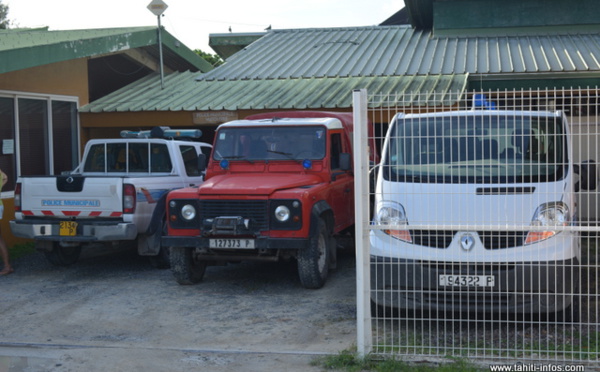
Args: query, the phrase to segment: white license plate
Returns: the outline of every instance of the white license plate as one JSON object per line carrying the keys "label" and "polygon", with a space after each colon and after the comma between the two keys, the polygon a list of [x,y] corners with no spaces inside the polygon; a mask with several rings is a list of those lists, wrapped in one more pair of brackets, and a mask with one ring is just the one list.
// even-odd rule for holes
{"label": "white license plate", "polygon": [[439,275],[439,286],[464,287],[493,287],[495,284],[495,277],[492,275]]}
{"label": "white license plate", "polygon": [[210,239],[209,244],[209,248],[220,249],[255,249],[255,239]]}

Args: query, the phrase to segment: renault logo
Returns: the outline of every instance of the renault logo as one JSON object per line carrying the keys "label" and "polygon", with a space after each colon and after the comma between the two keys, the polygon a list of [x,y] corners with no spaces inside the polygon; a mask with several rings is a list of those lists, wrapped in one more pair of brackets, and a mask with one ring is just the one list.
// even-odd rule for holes
{"label": "renault logo", "polygon": [[466,234],[461,237],[461,246],[464,251],[469,251],[473,248],[474,244],[474,240],[473,236],[469,234]]}

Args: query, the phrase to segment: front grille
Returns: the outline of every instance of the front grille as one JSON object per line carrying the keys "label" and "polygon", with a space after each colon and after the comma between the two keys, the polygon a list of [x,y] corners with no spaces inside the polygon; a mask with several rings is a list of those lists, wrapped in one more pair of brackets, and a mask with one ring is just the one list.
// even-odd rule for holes
{"label": "front grille", "polygon": [[466,312],[482,312],[518,306],[522,306],[526,304],[531,300],[530,296],[516,295],[513,293],[505,293],[478,291],[474,291],[471,289],[465,289],[453,288],[455,289],[440,290],[436,292],[423,292],[422,297],[423,302],[429,304],[444,304],[451,309],[459,309]]}
{"label": "front grille", "polygon": [[[479,231],[478,235],[484,247],[489,250],[515,248],[523,245],[527,232],[523,231]],[[437,230],[409,230],[414,244],[432,248],[444,249],[449,247],[457,231]]]}
{"label": "front grille", "polygon": [[481,240],[485,248],[491,250],[512,248],[522,246],[524,242],[527,232],[523,231],[482,231],[478,232],[480,240]]}
{"label": "front grille", "polygon": [[228,200],[200,200],[200,211],[199,215],[201,220],[225,216],[240,216],[245,219],[250,219],[252,228],[259,230],[268,230],[268,206],[267,201]]}
{"label": "front grille", "polygon": [[444,249],[449,247],[452,241],[456,231],[437,230],[410,230],[411,237],[414,244],[423,246],[427,247]]}

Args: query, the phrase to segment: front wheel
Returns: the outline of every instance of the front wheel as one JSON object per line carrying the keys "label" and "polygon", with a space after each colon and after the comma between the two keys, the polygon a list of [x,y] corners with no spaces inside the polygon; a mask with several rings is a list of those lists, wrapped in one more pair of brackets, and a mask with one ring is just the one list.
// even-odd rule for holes
{"label": "front wheel", "polygon": [[[579,323],[581,319],[580,320],[582,305],[581,307],[582,297],[580,290],[579,280],[576,272],[574,276],[575,277],[574,282],[570,296],[571,304],[566,308],[560,311],[555,314],[555,319],[560,322],[571,323]],[[564,296],[568,297],[569,295]]]}
{"label": "front wheel", "polygon": [[182,285],[188,285],[195,284],[201,281],[205,273],[207,264],[206,261],[203,261],[195,259],[193,253],[193,248],[189,247],[170,247],[170,262],[171,270],[177,282]]}
{"label": "front wheel", "polygon": [[324,285],[328,275],[330,252],[330,238],[325,220],[319,219],[318,226],[315,234],[310,239],[310,243],[308,249],[303,249],[298,252],[298,270],[301,283],[305,288],[314,289],[320,288]]}
{"label": "front wheel", "polygon": [[73,264],[79,259],[82,249],[80,245],[63,247],[58,242],[54,242],[53,247],[51,251],[45,251],[44,253],[49,262],[57,266],[68,266]]}

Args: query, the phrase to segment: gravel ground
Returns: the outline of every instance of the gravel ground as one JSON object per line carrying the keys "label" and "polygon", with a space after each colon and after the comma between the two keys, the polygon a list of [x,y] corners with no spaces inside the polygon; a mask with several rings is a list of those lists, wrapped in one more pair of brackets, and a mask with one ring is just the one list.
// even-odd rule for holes
{"label": "gravel ground", "polygon": [[338,353],[353,346],[356,338],[354,256],[349,253],[340,255],[337,269],[332,271],[325,287],[319,290],[306,290],[300,284],[294,263],[265,263],[249,262],[221,267],[209,267],[202,283],[192,286],[181,286],[176,283],[169,270],[158,270],[151,267],[146,259],[136,255],[134,251],[86,250],[78,263],[69,267],[54,267],[39,252],[14,261],[15,273],[0,279],[0,371],[179,371],[190,370],[231,371],[317,371],[321,369],[310,364],[318,356]]}
{"label": "gravel ground", "polygon": [[406,312],[386,314],[387,318],[380,318],[373,323],[375,353],[388,353],[393,350],[406,355],[439,357],[450,356],[470,358],[480,363],[483,359],[497,358],[496,363],[500,362],[510,364],[527,361],[541,365],[559,362],[563,362],[586,365],[586,371],[600,371],[600,330],[597,324],[600,318],[598,276],[598,255],[596,247],[600,246],[597,237],[585,237],[582,242],[582,265],[579,278],[581,284],[580,293],[579,320],[574,322],[563,321],[554,314],[455,314]]}
{"label": "gravel ground", "polygon": [[[319,290],[305,290],[298,280],[295,263],[264,263],[248,262],[222,267],[209,267],[202,283],[191,286],[178,286],[169,270],[157,270],[133,251],[87,250],[78,263],[70,267],[52,267],[39,252],[14,261],[15,273],[0,280],[0,372],[41,371],[59,372],[68,371],[216,371],[321,371],[320,367],[310,365],[315,358],[353,348],[356,343],[355,266],[353,253],[345,252],[338,257],[338,268],[332,272],[326,286]],[[473,357],[480,362],[484,358],[499,357],[501,362],[509,364],[526,350],[529,359],[561,359],[561,351],[567,351],[567,359],[595,359],[600,337],[596,324],[598,313],[595,273],[590,273],[584,293],[593,294],[584,301],[582,322],[563,326],[544,321],[494,320],[476,318],[442,319],[404,315],[401,319],[373,321],[376,352],[395,350],[422,361],[422,354],[430,354],[429,360],[446,355]],[[568,352],[573,349],[584,351],[584,355]],[[588,371],[600,370],[588,364]]]}

